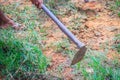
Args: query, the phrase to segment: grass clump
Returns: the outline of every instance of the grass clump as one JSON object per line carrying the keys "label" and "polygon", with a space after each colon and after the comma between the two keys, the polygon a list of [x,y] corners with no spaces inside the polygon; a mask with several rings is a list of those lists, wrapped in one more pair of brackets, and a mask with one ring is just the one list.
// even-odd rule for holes
{"label": "grass clump", "polygon": [[34,78],[34,79],[42,73],[44,73],[46,69],[47,65],[47,61],[45,56],[43,55],[41,50],[40,50],[38,46],[33,45],[33,44],[26,41],[26,43],[24,40],[24,42],[16,38],[13,33],[15,32],[12,30],[0,30],[0,37],[1,35],[0,40],[0,74],[3,75],[1,76],[6,78],[4,79],[19,79],[21,80],[26,79],[30,79]]}
{"label": "grass clump", "polygon": [[113,66],[107,64],[107,60],[106,62],[102,62],[99,58],[91,57],[91,60],[92,62],[88,64],[89,68],[87,68],[92,70],[90,71],[86,69],[84,69],[82,70],[82,74],[83,74],[85,79],[90,80],[120,80],[120,75],[119,71],[120,73],[120,68],[119,67],[115,67],[116,64],[111,65]]}
{"label": "grass clump", "polygon": [[83,61],[77,64],[76,67],[78,71],[77,72],[77,73],[81,73],[81,76],[82,74],[84,80],[120,80],[120,69],[119,65],[120,67],[119,59],[115,58],[116,59],[109,59],[106,55],[106,54],[102,52],[94,51],[89,50],[86,56]]}

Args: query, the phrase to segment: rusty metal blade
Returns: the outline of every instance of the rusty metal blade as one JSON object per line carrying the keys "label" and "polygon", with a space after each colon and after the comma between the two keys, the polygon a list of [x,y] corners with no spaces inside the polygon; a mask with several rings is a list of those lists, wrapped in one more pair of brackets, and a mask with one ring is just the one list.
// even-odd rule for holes
{"label": "rusty metal blade", "polygon": [[72,61],[71,65],[73,65],[77,63],[82,60],[87,50],[88,49],[84,46],[82,47],[81,47],[77,53],[75,55]]}

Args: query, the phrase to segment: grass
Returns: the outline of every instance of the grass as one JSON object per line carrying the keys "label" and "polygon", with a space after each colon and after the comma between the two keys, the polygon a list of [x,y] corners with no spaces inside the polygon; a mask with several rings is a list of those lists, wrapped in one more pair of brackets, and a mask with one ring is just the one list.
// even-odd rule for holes
{"label": "grass", "polygon": [[45,72],[47,66],[47,62],[46,58],[42,53],[42,52],[38,46],[31,44],[33,43],[27,42],[23,42],[20,40],[14,37],[14,31],[12,30],[0,30],[0,37],[1,35],[0,42],[0,69],[1,75],[6,77],[6,78],[10,79],[14,78],[15,79],[29,79],[36,76],[38,74]]}
{"label": "grass", "polygon": [[106,57],[105,53],[99,52],[101,53],[99,53],[95,51],[96,52],[92,51],[89,51],[83,61],[79,63],[76,65],[77,71],[76,73],[79,74],[77,73],[81,73],[81,76],[82,74],[84,80],[120,80],[120,67],[119,69],[120,64],[118,60],[118,59],[111,60]]}
{"label": "grass", "polygon": [[112,4],[109,5],[111,5],[111,9],[115,15],[116,13],[120,18],[120,10],[119,12],[120,8],[120,1],[119,0],[115,0],[115,2],[114,0]]}
{"label": "grass", "polygon": [[[116,0],[116,3],[115,1],[117,9],[119,9],[120,5],[120,1],[118,0]],[[120,18],[120,12],[118,10],[118,13],[117,13]]]}
{"label": "grass", "polygon": [[52,43],[54,44],[52,45],[56,47],[55,51],[57,52],[61,52],[64,53],[64,49],[65,50],[69,49],[70,44],[68,40],[66,39],[62,39],[64,40],[56,41],[56,43]]}
{"label": "grass", "polygon": [[90,68],[94,69],[93,70],[93,73],[89,73],[87,70],[83,69],[82,72],[82,73],[87,80],[89,79],[90,80],[119,80],[120,78],[119,74],[120,75],[119,71],[120,73],[120,69],[119,68],[111,67],[110,65],[108,66],[109,65],[104,65],[103,62],[100,61],[99,58],[91,57],[92,62],[88,64]]}
{"label": "grass", "polygon": [[13,4],[5,6],[1,6],[1,7],[7,14],[8,15],[12,17],[14,21],[21,23],[19,24],[23,24],[27,27],[25,27],[25,30],[20,31],[16,31],[10,28],[9,28],[5,30],[1,29],[0,32],[0,68],[0,76],[4,78],[2,79],[10,79],[12,80],[17,79],[22,80],[29,79],[29,80],[33,79],[37,79],[43,74],[45,74],[48,63],[48,61],[44,55],[43,54],[41,48],[43,47],[42,44],[42,40],[45,39],[45,36],[41,35],[39,32],[39,30],[35,29],[37,28],[39,29],[41,26],[39,16],[37,16],[39,13],[35,7],[31,6],[27,6],[27,5],[22,8],[20,8],[24,6],[22,5],[17,3],[13,3]]}
{"label": "grass", "polygon": [[68,1],[71,1],[69,0],[48,0],[50,1],[46,0],[43,2],[45,3],[50,6],[50,7],[55,9],[56,7],[57,6],[66,4]]}
{"label": "grass", "polygon": [[119,0],[115,0],[117,1],[115,2],[117,7],[120,7],[120,1]]}

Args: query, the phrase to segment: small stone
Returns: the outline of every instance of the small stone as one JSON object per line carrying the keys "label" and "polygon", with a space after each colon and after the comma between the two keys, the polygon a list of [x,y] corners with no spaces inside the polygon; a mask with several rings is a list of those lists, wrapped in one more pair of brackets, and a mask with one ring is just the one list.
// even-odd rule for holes
{"label": "small stone", "polygon": [[111,32],[113,32],[119,29],[115,26],[109,26],[111,27],[106,27],[106,31],[107,30]]}
{"label": "small stone", "polygon": [[90,74],[94,73],[94,70],[91,68],[86,68],[86,72],[90,73]]}
{"label": "small stone", "polygon": [[97,31],[94,31],[95,36],[99,37],[100,35],[101,37],[101,33]]}

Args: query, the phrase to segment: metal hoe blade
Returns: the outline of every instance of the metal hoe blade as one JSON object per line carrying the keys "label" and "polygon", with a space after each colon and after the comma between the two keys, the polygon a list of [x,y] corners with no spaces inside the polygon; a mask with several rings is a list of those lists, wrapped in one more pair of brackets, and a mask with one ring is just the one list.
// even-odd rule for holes
{"label": "metal hoe blade", "polygon": [[85,46],[85,44],[79,41],[67,28],[64,24],[63,25],[61,21],[59,21],[59,20],[47,7],[43,4],[42,3],[42,8],[45,13],[56,23],[61,30],[63,33],[64,31],[64,35],[65,33],[77,46],[80,50],[76,53],[73,59],[72,64],[73,65],[80,61],[84,56],[87,49]]}
{"label": "metal hoe blade", "polygon": [[84,45],[83,47],[79,49],[79,50],[75,55],[72,61],[71,65],[73,65],[77,63],[82,60],[86,52],[87,49]]}

